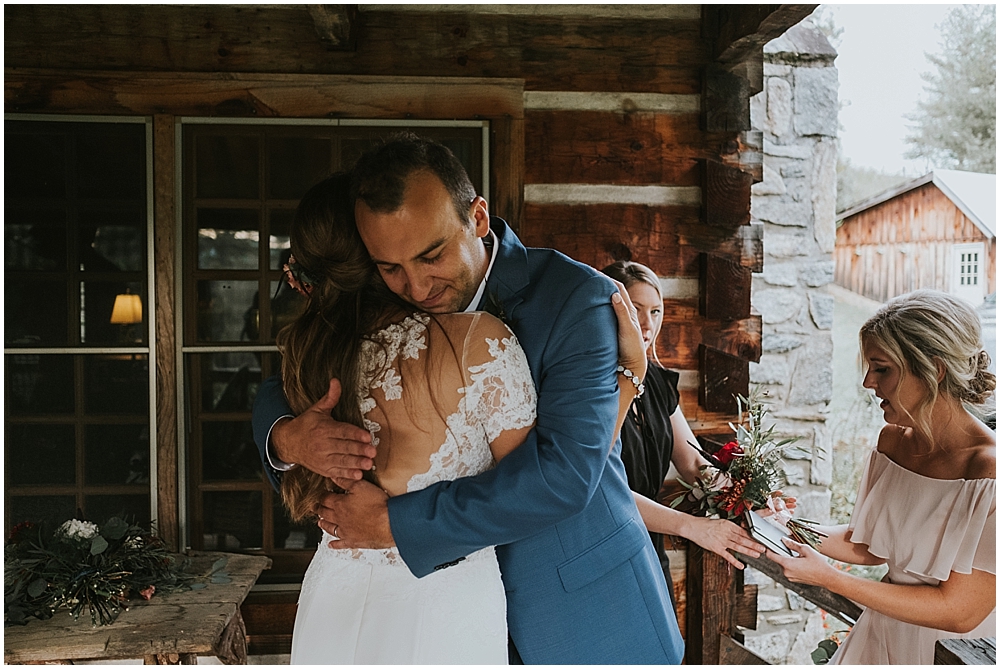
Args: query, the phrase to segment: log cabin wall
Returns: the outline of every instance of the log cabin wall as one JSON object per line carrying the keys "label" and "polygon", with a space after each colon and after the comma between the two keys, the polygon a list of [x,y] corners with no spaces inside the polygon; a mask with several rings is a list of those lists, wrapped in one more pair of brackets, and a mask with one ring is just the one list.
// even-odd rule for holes
{"label": "log cabin wall", "polygon": [[838,228],[835,255],[835,282],[845,288],[880,302],[919,288],[932,288],[947,292],[952,290],[952,247],[956,244],[980,242],[984,243],[987,282],[986,295],[996,292],[996,237],[988,237],[934,183],[928,183],[847,218]]}
{"label": "log cabin wall", "polygon": [[[491,212],[507,219],[527,245],[552,247],[598,268],[616,259],[630,258],[651,266],[662,278],[666,315],[658,347],[663,364],[681,370],[682,406],[699,434],[728,434],[735,407],[732,392],[747,392],[749,362],[760,360],[761,320],[750,307],[751,274],[763,270],[762,226],[750,224],[750,187],[762,177],[761,135],[749,126],[749,98],[762,87],[762,46],[813,11],[816,5],[484,6],[204,5],[200,6],[14,5],[5,10],[5,111],[9,113],[123,115],[152,117],[155,221],[157,441],[159,531],[174,543],[181,523],[176,475],[184,438],[177,430],[178,368],[174,283],[177,203],[175,125],[180,117],[348,119],[487,119],[491,128]],[[690,663],[717,662],[719,635],[700,622],[688,631]]]}

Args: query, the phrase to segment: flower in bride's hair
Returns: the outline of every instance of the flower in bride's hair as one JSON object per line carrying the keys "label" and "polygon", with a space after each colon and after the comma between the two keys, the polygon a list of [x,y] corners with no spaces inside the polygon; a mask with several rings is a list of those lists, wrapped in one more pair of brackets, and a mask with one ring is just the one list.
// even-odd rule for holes
{"label": "flower in bride's hair", "polygon": [[297,263],[294,255],[290,255],[287,263],[283,264],[283,272],[289,287],[304,296],[308,297],[312,292],[315,280],[311,278],[301,264]]}

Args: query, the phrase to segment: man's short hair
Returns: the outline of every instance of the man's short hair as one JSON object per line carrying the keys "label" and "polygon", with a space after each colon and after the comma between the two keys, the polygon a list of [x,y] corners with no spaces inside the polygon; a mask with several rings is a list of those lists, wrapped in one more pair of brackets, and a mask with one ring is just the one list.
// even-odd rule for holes
{"label": "man's short hair", "polygon": [[469,207],[477,194],[462,164],[448,148],[439,142],[418,136],[410,132],[398,132],[390,135],[380,144],[366,151],[358,160],[353,170],[351,189],[352,199],[361,201],[374,212],[389,213],[396,211],[402,206],[407,180],[415,173],[428,170],[439,178],[450,195],[460,220],[467,223]]}

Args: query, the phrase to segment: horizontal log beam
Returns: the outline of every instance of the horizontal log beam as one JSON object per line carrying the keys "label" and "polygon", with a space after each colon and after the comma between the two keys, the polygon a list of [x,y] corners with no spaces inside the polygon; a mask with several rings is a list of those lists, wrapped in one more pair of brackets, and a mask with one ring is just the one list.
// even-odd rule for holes
{"label": "horizontal log beam", "polygon": [[523,84],[520,80],[419,77],[388,77],[285,74],[153,73],[90,71],[69,72],[5,68],[5,112],[21,112],[115,114],[206,116],[313,118],[433,119],[522,118]]}
{"label": "horizontal log beam", "polygon": [[[523,224],[519,234],[526,245],[558,249],[575,259],[598,268],[620,259],[629,259],[649,266],[661,277],[699,278],[699,252],[711,252],[733,259],[751,271],[759,272],[763,262],[762,225],[758,224],[731,229],[708,226],[699,220],[699,207],[659,207],[618,204],[566,205],[546,205],[528,202],[525,206]],[[497,210],[497,215],[504,216],[505,212]]]}
{"label": "horizontal log beam", "polygon": [[10,67],[137,71],[258,72],[315,74],[522,78],[529,90],[594,91],[634,91],[689,94],[700,92],[700,69],[711,59],[710,42],[701,35],[701,19],[564,16],[481,15],[469,13],[430,11],[361,11],[351,23],[357,48],[340,51],[318,37],[316,22],[304,6],[288,5],[12,5],[5,8],[5,66]]}
{"label": "horizontal log beam", "polygon": [[725,160],[727,165],[742,168],[741,160],[753,160],[752,150],[736,132],[708,133],[701,131],[698,113],[675,114],[671,113],[531,110],[526,105],[532,94],[527,91],[525,112],[527,157],[526,178],[528,183],[587,183],[596,184],[701,186],[703,177],[699,161]]}

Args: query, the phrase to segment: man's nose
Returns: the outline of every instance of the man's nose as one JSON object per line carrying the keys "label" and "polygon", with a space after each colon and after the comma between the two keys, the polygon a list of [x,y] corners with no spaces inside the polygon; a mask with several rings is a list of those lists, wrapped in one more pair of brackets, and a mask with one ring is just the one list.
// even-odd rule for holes
{"label": "man's nose", "polygon": [[427,299],[430,295],[433,285],[433,280],[428,276],[420,271],[407,271],[407,278],[410,296],[416,302],[421,302]]}

